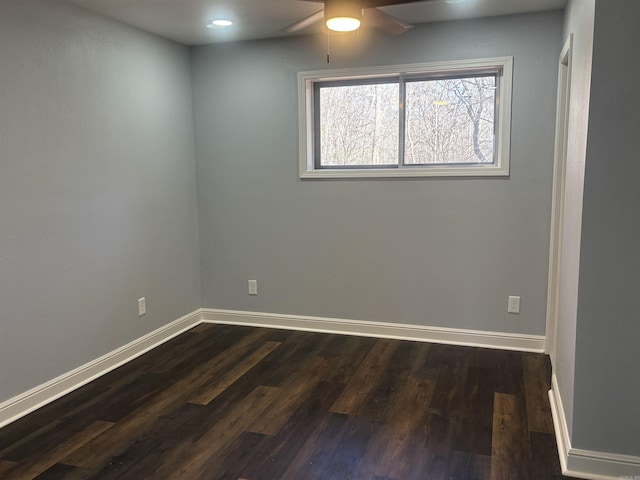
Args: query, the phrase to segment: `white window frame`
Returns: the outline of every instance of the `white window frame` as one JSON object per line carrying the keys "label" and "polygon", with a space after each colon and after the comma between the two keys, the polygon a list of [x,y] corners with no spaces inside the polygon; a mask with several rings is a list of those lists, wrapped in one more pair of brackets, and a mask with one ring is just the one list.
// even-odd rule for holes
{"label": "white window frame", "polygon": [[[298,72],[299,139],[299,178],[364,178],[387,177],[509,177],[510,161],[511,106],[512,94],[513,57],[498,57],[482,59],[386,66]],[[496,138],[494,156],[495,160],[493,164],[413,166],[399,164],[398,168],[329,168],[316,169],[314,159],[315,152],[314,97],[314,83],[321,82],[373,78],[398,77],[408,74],[445,74],[468,73],[472,74],[474,70],[485,70],[496,69],[497,73],[496,108]]]}

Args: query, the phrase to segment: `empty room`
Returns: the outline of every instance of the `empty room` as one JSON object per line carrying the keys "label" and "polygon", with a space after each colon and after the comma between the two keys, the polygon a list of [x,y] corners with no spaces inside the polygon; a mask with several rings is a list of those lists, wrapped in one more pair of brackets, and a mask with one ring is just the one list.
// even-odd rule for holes
{"label": "empty room", "polygon": [[640,187],[640,126],[639,1],[625,0],[0,0],[0,479],[451,480],[640,479]]}

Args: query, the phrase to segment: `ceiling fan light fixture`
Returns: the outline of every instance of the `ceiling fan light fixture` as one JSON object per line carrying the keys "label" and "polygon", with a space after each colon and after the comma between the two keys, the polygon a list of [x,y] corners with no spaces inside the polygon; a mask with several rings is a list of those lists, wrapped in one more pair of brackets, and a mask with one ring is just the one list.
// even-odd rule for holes
{"label": "ceiling fan light fixture", "polygon": [[350,17],[334,17],[326,20],[326,24],[327,28],[334,31],[343,32],[348,32],[357,30],[360,26],[361,22],[358,18]]}
{"label": "ceiling fan light fixture", "polygon": [[326,26],[330,30],[341,32],[348,32],[356,30],[360,27],[362,15],[362,6],[357,2],[330,1],[326,0],[324,12]]}

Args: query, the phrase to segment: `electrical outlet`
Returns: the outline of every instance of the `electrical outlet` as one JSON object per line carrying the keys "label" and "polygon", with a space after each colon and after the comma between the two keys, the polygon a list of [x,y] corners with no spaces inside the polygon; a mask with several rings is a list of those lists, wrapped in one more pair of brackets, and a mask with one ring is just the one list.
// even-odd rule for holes
{"label": "electrical outlet", "polygon": [[509,296],[508,301],[508,313],[520,314],[520,296]]}
{"label": "electrical outlet", "polygon": [[248,294],[251,295],[258,295],[258,289],[257,280],[248,280]]}
{"label": "electrical outlet", "polygon": [[145,315],[146,315],[146,299],[143,297],[138,300],[138,315],[141,317]]}

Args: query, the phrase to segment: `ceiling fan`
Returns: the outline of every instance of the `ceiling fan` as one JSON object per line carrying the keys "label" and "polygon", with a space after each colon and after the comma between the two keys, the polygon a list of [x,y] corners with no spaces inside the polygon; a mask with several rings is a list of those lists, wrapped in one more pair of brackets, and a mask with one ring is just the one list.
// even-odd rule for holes
{"label": "ceiling fan", "polygon": [[357,30],[363,22],[366,26],[376,27],[393,34],[401,34],[412,27],[402,22],[398,19],[377,8],[381,7],[411,3],[416,3],[420,1],[434,1],[432,0],[306,0],[325,4],[323,9],[287,27],[284,31],[291,33],[304,29],[319,21],[324,20],[326,26],[330,31],[347,32]]}

